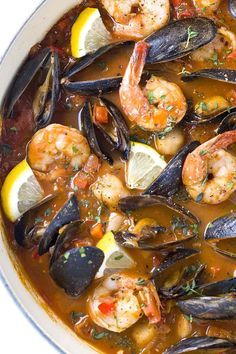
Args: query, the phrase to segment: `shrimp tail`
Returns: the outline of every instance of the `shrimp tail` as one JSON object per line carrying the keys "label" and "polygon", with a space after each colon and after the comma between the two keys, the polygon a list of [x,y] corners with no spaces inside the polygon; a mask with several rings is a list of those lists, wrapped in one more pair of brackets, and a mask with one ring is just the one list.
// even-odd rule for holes
{"label": "shrimp tail", "polygon": [[134,50],[129,63],[123,79],[122,86],[123,84],[127,85],[134,86],[138,85],[141,79],[142,74],[149,48],[149,46],[146,42],[142,41],[141,41],[137,43],[136,42]]}

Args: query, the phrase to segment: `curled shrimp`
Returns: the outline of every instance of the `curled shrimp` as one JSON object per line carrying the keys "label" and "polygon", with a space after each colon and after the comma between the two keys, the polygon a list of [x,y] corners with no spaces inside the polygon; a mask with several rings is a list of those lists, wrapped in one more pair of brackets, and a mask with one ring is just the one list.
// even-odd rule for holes
{"label": "curled shrimp", "polygon": [[194,200],[209,204],[217,204],[227,200],[232,193],[236,190],[236,157],[223,149],[227,148],[230,145],[236,142],[236,131],[228,131],[213,138],[199,146],[191,153],[187,157],[183,166],[182,177],[183,182],[189,194]]}
{"label": "curled shrimp", "polygon": [[145,314],[148,318],[150,323],[157,323],[161,320],[160,301],[155,288],[151,281],[123,274],[114,274],[104,279],[95,289],[88,301],[88,309],[90,317],[97,325],[114,332],[122,332],[134,324]]}
{"label": "curled shrimp", "polygon": [[170,5],[169,0],[121,0],[117,1],[111,0],[100,0],[100,2],[106,11],[113,19],[113,33],[118,36],[129,37],[140,39],[145,37],[164,26],[168,22],[170,14]]}
{"label": "curled shrimp", "polygon": [[51,124],[35,133],[28,145],[27,154],[27,160],[33,170],[47,176],[51,180],[55,180],[58,176],[66,177],[83,166],[86,162],[90,155],[90,149],[86,138],[76,129],[66,126],[58,124]]}
{"label": "curled shrimp", "polygon": [[185,115],[187,108],[186,100],[180,88],[175,84],[158,77],[153,76],[148,80],[144,89],[142,89],[139,85],[148,50],[148,46],[144,41],[136,43],[136,44],[129,63],[123,78],[119,93],[122,107],[130,120],[146,130],[155,131],[170,131]]}

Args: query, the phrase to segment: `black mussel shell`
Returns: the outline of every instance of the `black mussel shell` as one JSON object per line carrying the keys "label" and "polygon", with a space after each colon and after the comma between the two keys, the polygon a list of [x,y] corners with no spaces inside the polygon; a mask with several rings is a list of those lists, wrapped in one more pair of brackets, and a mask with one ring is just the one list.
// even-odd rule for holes
{"label": "black mussel shell", "polygon": [[15,104],[38,73],[41,70],[44,75],[44,82],[37,89],[34,97],[33,106],[33,110],[36,129],[42,128],[43,127],[50,123],[53,114],[55,109],[55,106],[59,96],[59,82],[60,68],[58,54],[49,48],[43,48],[36,56],[29,60],[21,67],[15,80],[9,90],[5,99],[3,107],[3,116],[7,118],[10,117]]}
{"label": "black mussel shell", "polygon": [[179,307],[184,314],[189,315],[202,320],[217,320],[232,319],[236,318],[236,298],[218,297],[212,297],[198,297],[185,300],[179,300],[177,303]]}
{"label": "black mussel shell", "polygon": [[3,110],[4,110],[4,117],[9,118],[14,106],[17,101],[23,93],[42,66],[46,63],[51,53],[50,48],[46,48],[41,51],[34,57],[25,62],[19,70],[18,74],[12,84],[7,94],[7,97],[5,98]]}
{"label": "black mussel shell", "polygon": [[124,119],[122,114],[118,108],[114,104],[108,100],[104,98],[96,99],[100,102],[102,106],[105,106],[109,114],[111,121],[116,137],[111,137],[109,133],[105,129],[103,126],[93,121],[93,101],[95,98],[86,101],[80,113],[81,127],[91,147],[98,156],[112,164],[113,162],[112,152],[119,152],[124,159],[128,158],[130,149],[129,130]]}
{"label": "black mussel shell", "polygon": [[96,155],[106,161],[110,164],[113,164],[113,159],[111,155],[111,151],[113,148],[112,144],[107,142],[102,133],[93,122],[92,120],[91,103],[87,100],[82,108],[81,112],[80,113],[82,129],[85,135],[86,136],[90,146]]}
{"label": "black mussel shell", "polygon": [[188,210],[182,206],[176,203],[172,200],[168,198],[162,196],[150,195],[141,195],[139,196],[133,196],[127,197],[120,199],[119,204],[118,204],[120,209],[124,212],[133,211],[142,208],[158,205],[163,205],[187,217],[192,221],[193,221],[198,224],[200,223],[199,219]]}
{"label": "black mussel shell", "polygon": [[181,79],[183,80],[181,81],[187,82],[200,78],[212,79],[213,80],[222,81],[226,83],[230,83],[235,84],[236,82],[236,70],[226,69],[217,69],[211,68],[213,69],[205,69],[187,74],[183,75]]}
{"label": "black mussel shell", "polygon": [[205,296],[213,296],[225,294],[236,293],[236,278],[230,278],[232,279],[228,279],[206,284],[201,285],[197,288],[197,292]]}
{"label": "black mussel shell", "polygon": [[166,167],[152,184],[145,190],[143,194],[156,195],[162,196],[169,197],[176,193],[180,188],[182,184],[182,170],[184,162],[188,154],[192,152],[194,149],[200,145],[200,142],[194,141],[184,146],[178,153],[173,157]]}
{"label": "black mussel shell", "polygon": [[49,195],[42,200],[38,203],[32,208],[23,214],[17,221],[14,226],[14,236],[16,241],[19,246],[26,248],[30,248],[38,244],[45,230],[45,227],[41,224],[43,223],[35,223],[35,219],[33,216],[34,212],[43,205],[45,204],[54,198],[54,196],[53,195]]}
{"label": "black mussel shell", "polygon": [[58,236],[54,246],[52,255],[50,261],[50,263],[49,268],[53,264],[55,260],[59,258],[59,257],[62,253],[65,245],[67,244],[65,243],[72,241],[72,240],[77,233],[78,235],[78,230],[79,230],[82,223],[83,222],[79,220],[75,220],[77,221],[72,222],[64,227],[62,232]]}
{"label": "black mussel shell", "polygon": [[216,130],[217,135],[218,134],[221,134],[227,131],[229,131],[236,130],[236,112],[231,112],[233,113],[229,113],[221,122]]}
{"label": "black mussel shell", "polygon": [[73,195],[70,198],[58,212],[52,220],[46,229],[39,243],[39,247],[38,251],[39,255],[43,255],[44,253],[48,252],[49,248],[54,245],[58,236],[58,232],[61,227],[79,219],[80,217],[80,213],[77,199],[75,195]]}
{"label": "black mussel shell", "polygon": [[178,262],[182,260],[186,259],[195,255],[199,253],[197,250],[189,248],[181,248],[169,253],[168,254],[160,264],[158,267],[154,267],[151,272],[152,278],[154,278],[161,274],[164,271]]}
{"label": "black mussel shell", "polygon": [[65,79],[61,80],[61,82],[64,88],[68,91],[72,93],[77,93],[81,95],[88,96],[95,95],[99,95],[112,92],[118,90],[122,81],[122,77],[120,76],[115,76],[117,77],[113,77],[95,80],[81,81],[73,82],[68,79]]}
{"label": "black mussel shell", "polygon": [[97,59],[104,54],[116,47],[119,46],[132,43],[133,42],[128,41],[126,42],[122,42],[112,43],[100,48],[96,51],[88,54],[79,59],[63,73],[63,79],[67,78],[67,79],[73,76],[89,66]]}
{"label": "black mussel shell", "polygon": [[[186,237],[176,240],[167,242],[163,242],[163,240],[159,240],[157,236],[155,241],[152,237],[151,241],[146,235],[144,239],[140,238],[140,236],[127,231],[123,231],[125,232],[117,232],[114,237],[115,237],[116,242],[122,246],[128,248],[132,248],[144,250],[149,251],[158,251],[160,252],[178,246],[178,245],[190,240],[194,238],[196,236],[194,235],[186,236]],[[166,232],[166,228],[162,227],[158,227],[157,231],[155,232],[158,236],[159,233],[164,233]]]}
{"label": "black mussel shell", "polygon": [[222,249],[218,247],[217,246],[217,242],[220,241],[236,237],[236,213],[231,213],[224,216],[220,217],[216,219],[212,222],[208,224],[205,230],[204,237],[205,240],[218,252],[224,255],[235,258],[236,254],[233,252]]}
{"label": "black mussel shell", "polygon": [[[199,279],[202,273],[205,268],[205,265],[198,265],[194,264],[190,266],[185,268],[182,276],[179,282],[175,285],[168,288],[160,287],[158,290],[158,294],[162,297],[166,298],[167,299],[172,299],[188,295],[191,295],[198,292],[197,291],[196,289],[198,285]],[[157,283],[156,286],[157,288]]]}
{"label": "black mussel shell", "polygon": [[183,123],[194,125],[198,125],[216,123],[222,122],[231,114],[236,111],[236,107],[232,106],[215,113],[207,115],[199,115],[195,112],[193,108],[191,107],[184,118]]}
{"label": "black mussel shell", "polygon": [[228,0],[228,8],[231,15],[235,18],[236,18],[236,0]]}
{"label": "black mussel shell", "polygon": [[236,347],[236,344],[226,339],[223,339],[215,337],[203,336],[199,336],[201,337],[194,337],[183,339],[179,342],[166,350],[165,350],[164,354],[180,354],[188,352],[192,352],[202,350],[221,350],[221,349],[225,350],[229,350]]}
{"label": "black mussel shell", "polygon": [[50,268],[50,274],[51,276],[57,284],[59,286],[64,289],[67,294],[74,297],[80,296],[87,288],[93,280],[104,259],[104,255],[102,251],[95,247],[80,247],[78,248],[73,248],[66,252],[53,262]]}
{"label": "black mussel shell", "polygon": [[129,156],[130,148],[129,129],[123,116],[123,115],[119,109],[112,102],[105,98],[102,98],[101,100],[108,110],[109,113],[113,120],[116,127],[117,133],[117,142],[113,142],[115,148],[121,152],[124,159],[127,160]]}
{"label": "black mussel shell", "polygon": [[43,128],[48,125],[51,121],[55,108],[57,102],[59,97],[60,89],[59,79],[60,73],[60,67],[58,54],[56,52],[52,52],[48,62],[47,74],[44,82],[38,89],[34,98],[33,104],[34,118],[36,125],[37,129]]}
{"label": "black mussel shell", "polygon": [[[217,28],[213,21],[209,19],[201,17],[194,18],[189,18],[173,22],[164,27],[148,37],[144,40],[150,45],[150,49],[147,58],[147,64],[152,64],[160,62],[170,61],[185,56],[194,50],[208,43],[213,40],[217,32]],[[190,30],[197,35],[189,40],[189,32]]]}

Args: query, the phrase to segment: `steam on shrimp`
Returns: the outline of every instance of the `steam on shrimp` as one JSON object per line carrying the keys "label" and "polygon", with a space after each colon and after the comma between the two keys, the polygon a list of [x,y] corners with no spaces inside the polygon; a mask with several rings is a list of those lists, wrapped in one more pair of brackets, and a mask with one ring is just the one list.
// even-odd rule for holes
{"label": "steam on shrimp", "polygon": [[135,123],[145,130],[156,131],[169,131],[173,128],[175,124],[182,120],[187,110],[187,105],[186,100],[180,88],[175,84],[167,81],[159,77],[153,76],[147,81],[145,88],[142,89],[139,85],[148,50],[148,45],[144,42],[138,42],[135,47],[129,63],[123,78],[120,90],[120,99],[122,107],[131,122]]}
{"label": "steam on shrimp", "polygon": [[76,129],[58,124],[52,124],[38,131],[32,138],[28,146],[27,157],[28,162],[33,170],[47,176],[50,180],[54,180],[60,176],[64,177],[71,174],[83,166],[86,162],[90,155],[90,149],[86,138]]}
{"label": "steam on shrimp", "polygon": [[230,131],[219,135],[197,147],[194,151],[187,156],[183,167],[182,176],[183,182],[189,194],[194,200],[209,204],[217,204],[227,200],[236,189],[236,157],[224,149],[236,142],[236,131]]}
{"label": "steam on shrimp", "polygon": [[134,324],[145,314],[148,318],[150,323],[157,323],[161,320],[160,301],[154,285],[150,281],[136,277],[123,274],[113,274],[102,281],[94,291],[88,302],[88,308],[91,319],[98,325],[108,330],[115,332],[122,332]]}
{"label": "steam on shrimp", "polygon": [[169,0],[123,0],[118,1],[106,0],[100,0],[101,3],[110,16],[113,18],[113,31],[114,35],[137,38],[143,38],[167,24],[170,14],[170,5]]}

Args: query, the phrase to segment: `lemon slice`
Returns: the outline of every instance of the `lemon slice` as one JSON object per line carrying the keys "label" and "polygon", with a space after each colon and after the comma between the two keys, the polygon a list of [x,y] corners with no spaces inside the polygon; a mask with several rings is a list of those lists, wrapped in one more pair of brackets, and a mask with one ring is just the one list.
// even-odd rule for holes
{"label": "lemon slice", "polygon": [[149,146],[145,144],[136,142],[132,142],[129,160],[126,164],[126,183],[129,189],[137,189],[144,190],[153,182],[166,166],[167,164],[162,157],[156,150]]}
{"label": "lemon slice", "polygon": [[94,8],[87,8],[80,13],[80,14],[72,27],[71,34],[71,52],[74,57],[79,58],[87,54],[87,53],[95,51],[100,48],[110,43],[112,39],[111,34],[107,30],[103,23],[98,9]]}
{"label": "lemon slice", "polygon": [[24,160],[14,167],[7,176],[3,184],[1,192],[1,196],[2,206],[5,213],[9,220],[13,222],[42,199],[44,194],[42,189],[27,162]]}
{"label": "lemon slice", "polygon": [[96,247],[100,248],[104,253],[105,257],[103,263],[100,268],[96,275],[96,278],[99,278],[105,275],[117,270],[131,268],[135,267],[136,263],[121,246],[118,245],[115,240],[112,232],[107,232],[97,244]]}

